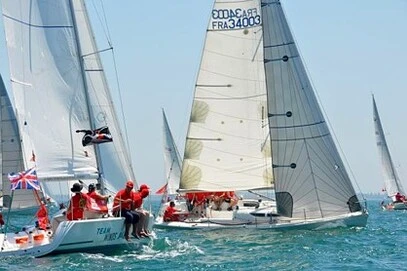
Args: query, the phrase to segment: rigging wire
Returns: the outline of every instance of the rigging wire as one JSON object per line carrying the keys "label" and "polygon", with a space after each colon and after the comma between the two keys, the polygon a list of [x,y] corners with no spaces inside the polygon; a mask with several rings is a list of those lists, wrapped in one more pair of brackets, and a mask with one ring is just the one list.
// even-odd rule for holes
{"label": "rigging wire", "polygon": [[[108,26],[108,22],[104,6],[102,0],[99,0],[101,9],[101,13],[97,8],[94,1],[92,1],[96,15],[101,25],[108,44],[111,51],[114,71],[118,96],[120,104],[120,113],[123,121],[122,122],[124,132],[126,148],[130,150],[130,147],[128,133],[126,118],[124,112],[124,106],[122,96],[117,66],[115,53],[113,43],[111,38],[110,31]],[[131,151],[128,152],[129,165],[133,172],[133,168],[131,162],[132,161],[131,156]],[[134,176],[131,177],[134,178]]]}

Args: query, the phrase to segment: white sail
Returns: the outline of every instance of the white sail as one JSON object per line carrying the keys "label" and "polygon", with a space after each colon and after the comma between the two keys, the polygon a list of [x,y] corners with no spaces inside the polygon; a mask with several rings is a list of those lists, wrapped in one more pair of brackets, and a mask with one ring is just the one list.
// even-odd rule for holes
{"label": "white sail", "polygon": [[289,217],[306,218],[321,218],[344,214],[361,210],[355,191],[334,142],[315,95],[286,20],[283,10],[279,1],[263,0],[262,5],[264,52],[264,59],[266,75],[266,83],[268,91],[268,100],[270,131],[272,150],[273,167],[278,213]]}
{"label": "white sail", "polygon": [[109,182],[105,185],[111,189],[118,190],[122,188],[125,181],[129,179],[134,180],[135,178],[130,159],[128,149],[125,145],[124,141],[114,107],[102,64],[100,59],[99,54],[85,6],[83,1],[72,1],[73,8],[78,34],[80,50],[82,57],[85,74],[88,98],[90,103],[92,123],[93,128],[98,128],[104,126],[108,126],[113,138],[114,144],[103,144],[97,145],[101,164],[99,169],[102,176]]}
{"label": "white sail", "polygon": [[272,187],[274,182],[278,213],[287,217],[304,218],[320,218],[345,214],[361,210],[355,191],[329,130],[298,52],[279,1],[272,0],[254,1],[237,1],[219,0],[215,2],[208,28],[201,64],[196,85],[184,156],[180,188],[187,190],[222,191],[229,190],[243,190]]}
{"label": "white sail", "polygon": [[[0,105],[1,109],[0,114],[1,122],[0,129],[1,149],[0,153],[2,190],[2,207],[10,208],[13,210],[23,210],[27,208],[35,207],[39,205],[39,201],[33,190],[18,189],[14,191],[13,199],[12,201],[11,185],[8,179],[8,174],[14,172],[20,172],[24,170],[26,164],[34,163],[31,162],[24,163],[20,141],[20,138],[15,113],[6,89],[4,85],[2,77],[0,75]],[[43,196],[40,192],[39,197]]]}
{"label": "white sail", "polygon": [[373,104],[373,116],[377,147],[378,149],[382,167],[382,171],[383,173],[386,192],[389,197],[394,197],[398,191],[405,196],[405,193],[390,155],[390,152],[386,140],[384,132],[379,115],[374,97],[372,94]]}
{"label": "white sail", "polygon": [[[164,212],[166,204],[156,218],[156,227],[164,228],[197,229],[251,228],[256,229],[310,229],[343,226],[366,226],[368,214],[361,205],[334,142],[317,100],[284,15],[279,0],[252,0],[245,1],[215,0],[209,24],[195,90],[187,136],[181,175],[180,192],[185,192],[185,198],[176,199],[174,203],[182,216],[170,216]],[[228,191],[248,190],[260,198],[256,199],[238,198]],[[269,197],[253,191],[262,188],[275,191],[275,201]]]}
{"label": "white sail", "polygon": [[168,123],[164,110],[163,111],[163,124],[164,146],[164,157],[166,176],[167,181],[166,188],[167,194],[171,195],[176,194],[179,187],[181,171],[181,159]]}
{"label": "white sail", "polygon": [[[238,190],[244,190],[256,188],[270,188],[273,184],[273,180],[270,145],[268,140],[267,99],[266,85],[264,77],[263,44],[260,14],[260,1],[215,1],[212,15],[208,26],[206,39],[196,84],[195,92],[185,148],[181,178],[180,188],[187,190],[221,191]],[[230,12],[237,11],[236,18],[243,17],[240,21],[240,26],[231,27],[226,19]]]}
{"label": "white sail", "polygon": [[[2,1],[4,22],[10,66],[11,82],[23,146],[23,154],[28,157],[35,153],[38,178],[42,183],[47,193],[58,202],[69,200],[71,182],[81,179],[95,179],[101,176],[110,180],[104,185],[114,190],[120,188],[127,178],[134,178],[118,126],[108,89],[105,80],[97,49],[94,42],[83,1],[21,1],[8,0]],[[91,130],[105,125],[109,126],[114,142],[93,146],[82,147],[82,133],[76,133],[76,130],[87,129]]]}

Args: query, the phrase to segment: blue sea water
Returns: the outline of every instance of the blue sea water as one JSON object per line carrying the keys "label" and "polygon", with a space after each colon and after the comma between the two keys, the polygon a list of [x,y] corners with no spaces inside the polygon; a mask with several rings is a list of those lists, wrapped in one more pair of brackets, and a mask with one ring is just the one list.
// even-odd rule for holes
{"label": "blue sea water", "polygon": [[[369,214],[368,225],[364,228],[342,228],[308,231],[298,231],[274,232],[266,230],[220,230],[205,231],[183,230],[155,230],[155,238],[147,245],[139,247],[130,247],[125,250],[118,250],[101,253],[73,253],[40,258],[24,257],[0,258],[0,270],[98,270],[219,270],[376,270],[407,270],[407,258],[405,254],[405,249],[407,242],[407,211],[382,211],[379,206],[381,199],[369,199],[368,204]],[[158,209],[159,199],[152,201],[153,210]]]}

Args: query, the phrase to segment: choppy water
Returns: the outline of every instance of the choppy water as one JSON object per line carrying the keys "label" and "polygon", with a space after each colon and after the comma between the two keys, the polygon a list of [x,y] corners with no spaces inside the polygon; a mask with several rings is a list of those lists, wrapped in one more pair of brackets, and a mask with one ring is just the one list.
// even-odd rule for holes
{"label": "choppy water", "polygon": [[[156,236],[149,245],[138,248],[130,248],[124,251],[117,250],[102,254],[76,253],[52,256],[37,259],[28,257],[0,258],[0,270],[99,270],[250,270],[407,270],[407,258],[404,252],[407,242],[407,211],[381,211],[379,207],[380,200],[368,200],[369,216],[367,228],[346,228],[311,231],[297,231],[279,232],[247,230],[198,231],[188,230],[155,230]],[[155,210],[159,204],[157,200],[152,204]]]}

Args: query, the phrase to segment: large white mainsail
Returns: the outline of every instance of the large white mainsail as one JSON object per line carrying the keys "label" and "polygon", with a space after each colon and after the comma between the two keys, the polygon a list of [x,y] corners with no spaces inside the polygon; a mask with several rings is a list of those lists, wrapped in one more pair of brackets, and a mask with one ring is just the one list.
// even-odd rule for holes
{"label": "large white mainsail", "polygon": [[166,187],[166,193],[170,195],[177,194],[177,190],[179,187],[181,171],[181,158],[178,149],[176,145],[167,120],[165,113],[163,108],[162,112],[163,116],[163,127],[164,149],[164,156],[166,179],[167,180]]}
{"label": "large white mainsail", "polygon": [[390,155],[390,152],[386,140],[384,132],[379,115],[374,96],[372,94],[373,106],[373,116],[377,147],[378,149],[382,167],[382,171],[383,173],[386,192],[389,197],[394,197],[398,191],[405,196],[405,193]]}
{"label": "large white mainsail", "polygon": [[[24,162],[20,141],[20,139],[15,112],[6,89],[4,85],[2,77],[0,75],[0,117],[1,121],[0,128],[1,149],[0,154],[1,167],[0,168],[2,186],[2,207],[10,208],[13,210],[23,210],[27,208],[36,207],[39,205],[39,198],[35,195],[33,190],[19,189],[14,191],[13,200],[11,191],[10,182],[8,179],[8,174],[12,172],[21,172],[28,166],[33,166],[33,161]],[[39,193],[39,197],[41,197],[43,193]],[[32,159],[31,155],[28,159]]]}
{"label": "large white mainsail", "polygon": [[[195,92],[185,148],[181,178],[180,188],[187,190],[218,191],[230,191],[272,187],[273,180],[270,145],[268,140],[267,95],[264,77],[263,50],[263,44],[260,14],[256,13],[261,10],[259,1],[225,1],[215,1],[213,9],[216,14],[212,14],[207,31],[203,54],[195,88]],[[243,12],[252,12],[250,21],[247,16],[241,22],[244,26],[232,28],[228,28],[225,17],[229,11],[240,10],[241,14],[234,15],[243,17]]]}
{"label": "large white mainsail", "polygon": [[[100,175],[109,180],[102,184],[114,191],[120,188],[126,179],[134,177],[119,128],[95,43],[83,1],[19,1],[8,0],[2,1],[4,22],[10,66],[11,81],[23,144],[23,152],[26,157],[35,152],[37,160],[37,174],[47,193],[58,202],[69,200],[70,183],[79,179],[97,179]],[[113,137],[113,143],[82,147],[81,142],[83,134],[74,132],[77,130],[86,129],[92,130],[107,125]]]}
{"label": "large white mainsail", "polygon": [[272,149],[273,170],[275,179],[275,188],[278,213],[289,217],[300,218],[322,218],[344,214],[361,210],[354,188],[339,154],[320,108],[286,20],[283,10],[279,1],[271,0],[261,0],[262,8],[264,55],[269,114],[269,125]]}

